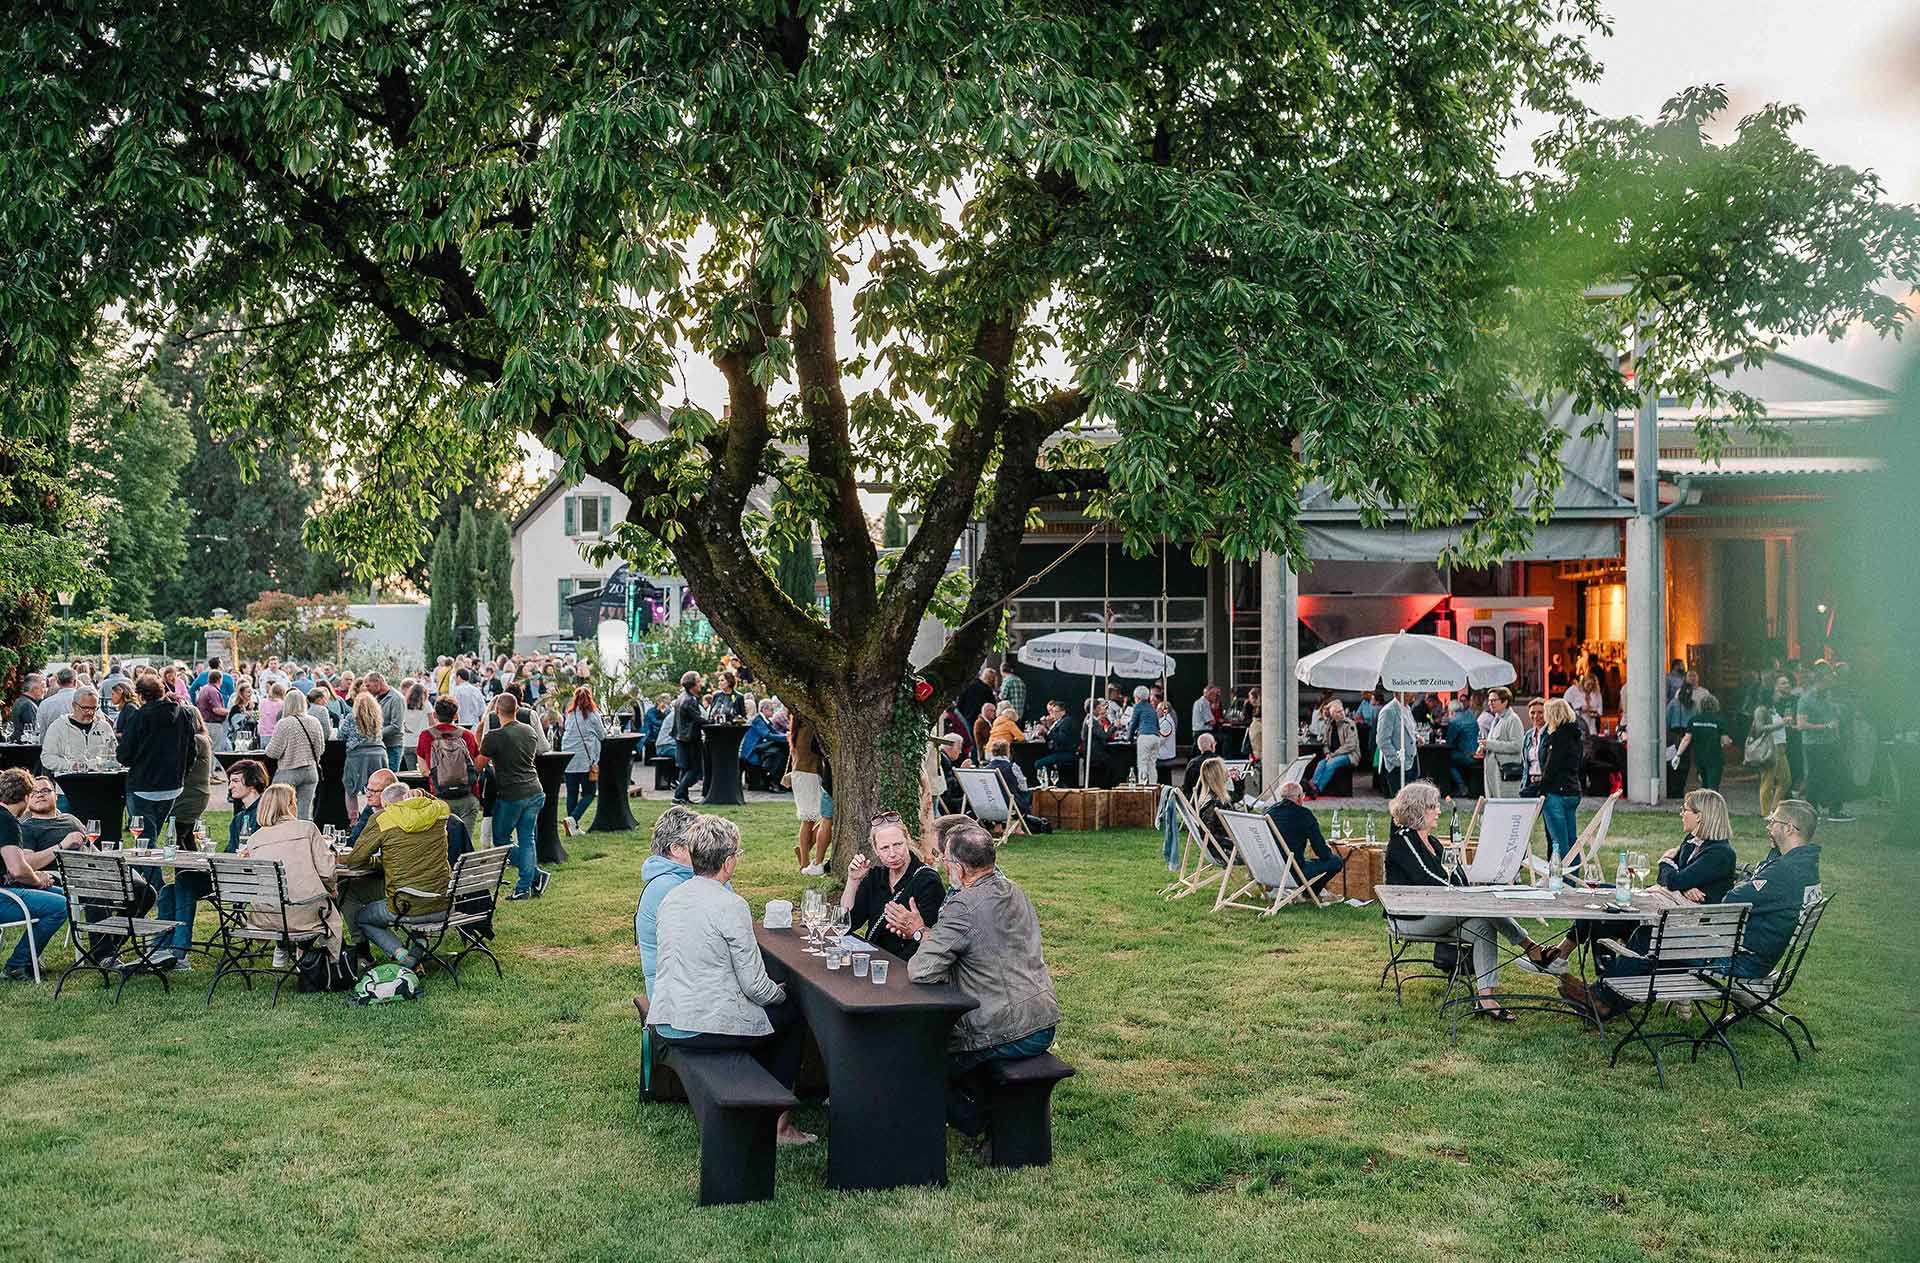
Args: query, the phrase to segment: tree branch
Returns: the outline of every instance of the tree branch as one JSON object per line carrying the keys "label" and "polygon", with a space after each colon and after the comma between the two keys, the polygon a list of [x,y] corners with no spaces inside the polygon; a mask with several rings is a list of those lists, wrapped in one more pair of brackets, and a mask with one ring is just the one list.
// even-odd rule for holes
{"label": "tree branch", "polygon": [[807,462],[810,473],[828,488],[829,502],[821,530],[832,627],[851,642],[869,634],[876,606],[878,558],[858,496],[857,469],[850,436],[849,414],[837,351],[831,287],[823,277],[803,284],[798,291],[799,318],[794,327],[795,365],[808,444]]}

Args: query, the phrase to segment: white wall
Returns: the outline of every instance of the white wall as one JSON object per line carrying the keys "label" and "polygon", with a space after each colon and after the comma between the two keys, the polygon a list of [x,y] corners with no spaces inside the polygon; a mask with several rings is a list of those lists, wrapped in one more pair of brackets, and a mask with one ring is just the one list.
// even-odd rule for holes
{"label": "white wall", "polygon": [[346,644],[372,647],[391,653],[404,668],[421,665],[428,605],[422,602],[398,604],[355,604],[348,607],[350,616],[372,623],[371,627],[350,629],[343,638]]}
{"label": "white wall", "polygon": [[580,534],[570,538],[565,532],[565,499],[569,496],[611,496],[612,503],[611,524],[625,520],[629,504],[627,497],[601,480],[590,478],[575,486],[563,489],[546,502],[513,536],[513,585],[516,615],[516,648],[537,648],[563,631],[559,618],[558,580],[598,579],[603,583],[620,564],[617,558],[596,566],[583,555],[583,549],[598,540],[598,535]]}

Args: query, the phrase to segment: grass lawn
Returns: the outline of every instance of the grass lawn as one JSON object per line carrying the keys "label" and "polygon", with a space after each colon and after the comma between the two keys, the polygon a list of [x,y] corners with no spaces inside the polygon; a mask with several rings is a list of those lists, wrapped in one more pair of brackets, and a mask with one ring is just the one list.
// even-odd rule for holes
{"label": "grass lawn", "polygon": [[[1003,864],[1034,895],[1065,1016],[1058,1052],[1081,1071],[1055,1094],[1056,1162],[1044,1171],[993,1173],[953,1139],[950,1187],[852,1195],[824,1189],[825,1147],[781,1154],[776,1201],[751,1208],[696,1210],[697,1131],[686,1107],[635,1104],[637,958],[630,928],[645,835],[578,839],[545,900],[505,906],[500,943],[505,982],[478,961],[461,990],[431,977],[421,1003],[359,1011],[335,998],[222,991],[209,1011],[198,988],[135,982],[117,1009],[81,977],[55,1003],[51,987],[0,987],[11,1070],[0,1082],[0,1260],[766,1259],[1197,1259],[1532,1260],[1912,1258],[1912,1188],[1916,850],[1897,828],[1866,822],[1831,827],[1821,839],[1827,888],[1838,891],[1795,999],[1822,1046],[1814,1062],[1795,1065],[1778,1037],[1754,1027],[1737,1038],[1749,1078],[1741,1092],[1723,1055],[1673,1067],[1663,1092],[1643,1054],[1609,1071],[1603,1042],[1563,1018],[1524,1014],[1516,1026],[1469,1023],[1450,1049],[1427,983],[1412,984],[1405,1009],[1374,986],[1384,954],[1378,909],[1292,910],[1272,920],[1153,897],[1165,876],[1156,836],[1141,832],[1062,835],[1014,844]],[[775,802],[728,810],[748,839],[736,885],[753,903],[794,894],[790,807]],[[1621,814],[1614,828],[1657,852],[1678,839],[1674,817]],[[1735,819],[1743,861],[1766,847],[1758,821]],[[634,804],[647,826],[662,804]]]}

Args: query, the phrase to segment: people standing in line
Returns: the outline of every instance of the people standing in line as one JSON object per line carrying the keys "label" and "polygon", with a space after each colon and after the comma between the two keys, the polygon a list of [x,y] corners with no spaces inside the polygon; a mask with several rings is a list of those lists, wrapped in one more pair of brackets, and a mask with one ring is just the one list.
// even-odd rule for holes
{"label": "people standing in line", "polygon": [[578,832],[581,818],[595,799],[600,768],[604,731],[601,714],[588,686],[582,685],[575,688],[563,715],[560,750],[572,756],[564,772],[566,803],[563,827],[570,837]]}
{"label": "people standing in line", "polygon": [[1787,675],[1776,675],[1770,693],[1757,701],[1753,709],[1750,742],[1764,740],[1766,747],[1766,758],[1760,763],[1759,803],[1762,816],[1769,815],[1790,790],[1792,778],[1790,763],[1787,755],[1789,716],[1792,704],[1792,681]]}
{"label": "people standing in line", "polygon": [[1525,784],[1524,754],[1525,728],[1513,708],[1511,689],[1497,685],[1486,692],[1486,710],[1493,720],[1475,755],[1482,760],[1483,782],[1489,798],[1509,798],[1518,796]]}
{"label": "people standing in line", "polygon": [[1543,710],[1545,730],[1541,751],[1542,776],[1540,790],[1544,799],[1543,814],[1550,844],[1563,859],[1570,854],[1577,836],[1577,810],[1582,791],[1581,778],[1584,760],[1583,734],[1570,706],[1563,698],[1546,700]]}
{"label": "people standing in line", "polygon": [[285,691],[279,720],[264,752],[268,758],[275,761],[274,783],[292,787],[296,797],[296,817],[304,821],[312,821],[314,799],[327,738],[320,722],[310,714],[308,700],[297,691]]}
{"label": "people standing in line", "polygon": [[512,692],[504,692],[495,699],[493,710],[497,726],[480,741],[479,766],[492,772],[495,786],[495,803],[492,822],[494,844],[513,846],[512,859],[519,876],[509,900],[534,898],[544,894],[552,875],[537,866],[537,819],[546,797],[538,776],[535,757],[544,744],[539,732],[528,722]]}
{"label": "people standing in line", "polygon": [[679,770],[672,796],[674,803],[691,804],[690,793],[695,780],[700,779],[702,767],[702,733],[703,709],[699,693],[701,678],[697,671],[688,671],[681,678],[682,692],[675,705],[672,729],[676,760]]}

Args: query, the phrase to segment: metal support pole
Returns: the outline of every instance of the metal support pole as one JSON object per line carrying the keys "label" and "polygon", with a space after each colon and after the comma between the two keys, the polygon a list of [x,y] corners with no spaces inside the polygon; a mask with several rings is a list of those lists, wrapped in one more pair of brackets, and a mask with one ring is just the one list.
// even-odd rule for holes
{"label": "metal support pole", "polygon": [[1632,802],[1658,805],[1664,794],[1665,705],[1664,682],[1666,665],[1663,537],[1658,498],[1658,399],[1645,366],[1645,336],[1636,339],[1634,367],[1641,400],[1634,427],[1634,516],[1626,522],[1627,656],[1623,694],[1623,717],[1628,729],[1626,796]]}
{"label": "metal support pole", "polygon": [[1297,600],[1297,577],[1280,555],[1265,551],[1261,556],[1261,628],[1260,683],[1262,702],[1260,721],[1262,748],[1266,764],[1261,773],[1264,785],[1297,756],[1298,734],[1297,722],[1299,687],[1295,674],[1298,657]]}

